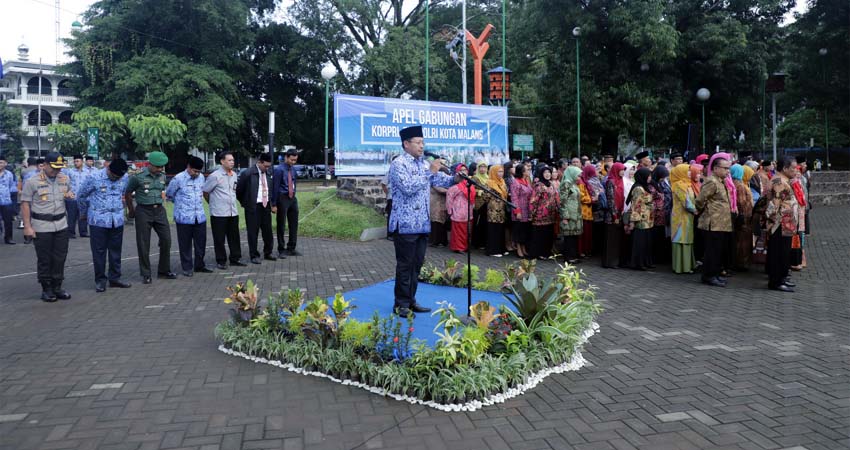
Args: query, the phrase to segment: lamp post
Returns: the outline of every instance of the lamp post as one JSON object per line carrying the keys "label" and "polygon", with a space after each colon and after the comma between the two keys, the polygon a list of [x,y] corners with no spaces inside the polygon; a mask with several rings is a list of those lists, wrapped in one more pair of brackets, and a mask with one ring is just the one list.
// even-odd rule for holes
{"label": "lamp post", "polygon": [[580,45],[581,27],[573,27],[572,33],[576,41],[576,79],[577,97],[576,101],[577,117],[577,155],[581,157],[581,149],[580,136],[581,134],[580,119],[581,114],[580,101]]}
{"label": "lamp post", "polygon": [[[825,138],[826,160],[826,167],[828,171],[830,169],[829,150],[829,129],[828,112],[828,108],[826,99],[824,103],[825,127]],[[824,60],[828,53],[828,48],[819,48],[819,54],[822,58],[822,74],[824,89],[826,89],[826,82],[825,77],[826,73]]]}
{"label": "lamp post", "polygon": [[268,118],[268,137],[269,135],[268,152],[272,159],[272,164],[274,164],[274,144],[275,122],[275,113],[270,110]]}
{"label": "lamp post", "polygon": [[706,152],[706,142],[705,135],[706,137],[705,126],[705,102],[709,100],[710,96],[710,91],[705,88],[701,88],[697,91],[696,95],[698,99],[701,103],[702,117],[702,151]]}
{"label": "lamp post", "polygon": [[328,127],[329,119],[329,90],[330,80],[337,75],[337,70],[331,63],[327,63],[321,70],[321,75],[325,82],[325,112],[324,135],[324,154],[325,176],[323,186],[327,186],[331,177],[328,159],[329,155]]}
{"label": "lamp post", "polygon": [[[644,104],[643,111],[643,125],[642,129],[643,133],[642,145],[645,151],[646,147],[646,110]],[[643,62],[640,67],[641,72],[646,73],[649,69],[648,63]]]}

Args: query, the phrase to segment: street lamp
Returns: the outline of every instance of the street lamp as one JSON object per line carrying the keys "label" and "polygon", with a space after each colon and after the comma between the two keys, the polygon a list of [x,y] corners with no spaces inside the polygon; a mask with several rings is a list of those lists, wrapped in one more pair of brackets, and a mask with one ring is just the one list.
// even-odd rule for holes
{"label": "street lamp", "polygon": [[[646,114],[645,105],[643,105],[643,148],[645,151],[646,147]],[[648,72],[649,68],[649,64],[645,62],[641,64],[640,68],[641,72],[645,73]]]}
{"label": "street lamp", "polygon": [[581,28],[577,26],[573,28],[572,33],[576,41],[576,77],[577,97],[576,101],[577,115],[577,153],[580,158],[581,155],[580,133],[581,135],[580,118],[581,114],[580,103],[580,44]]}
{"label": "street lamp", "polygon": [[331,177],[328,159],[329,155],[328,128],[329,118],[328,120],[329,110],[329,90],[330,80],[337,75],[337,69],[331,63],[327,63],[321,70],[321,75],[325,82],[325,115],[324,138],[324,154],[325,178],[323,186],[327,186]]}
{"label": "street lamp", "polygon": [[[826,160],[826,167],[828,171],[830,169],[829,152],[829,133],[828,110],[827,101],[825,100],[824,104],[825,126],[825,138]],[[820,48],[818,53],[824,60],[828,53],[828,48]],[[822,75],[823,79],[824,89],[826,89],[826,83],[825,76],[826,74],[825,65],[822,59]]]}
{"label": "street lamp", "polygon": [[697,91],[696,95],[698,99],[701,103],[702,113],[702,146],[703,152],[706,152],[706,148],[705,137],[706,134],[705,129],[705,107],[704,109],[705,102],[709,100],[710,96],[710,91],[705,88],[701,88]]}

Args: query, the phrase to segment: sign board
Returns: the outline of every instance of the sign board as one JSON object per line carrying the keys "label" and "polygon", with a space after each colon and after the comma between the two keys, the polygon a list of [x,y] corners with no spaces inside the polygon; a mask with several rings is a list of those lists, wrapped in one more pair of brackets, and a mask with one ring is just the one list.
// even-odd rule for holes
{"label": "sign board", "polygon": [[334,142],[335,176],[365,175],[385,175],[393,156],[403,152],[399,132],[403,128],[416,125],[422,125],[426,150],[443,156],[449,165],[458,162],[468,163],[478,161],[494,164],[508,161],[507,109],[502,107],[368,97],[337,94],[334,99]]}
{"label": "sign board", "polygon": [[534,149],[533,135],[513,134],[513,150],[521,152],[532,152]]}
{"label": "sign board", "polygon": [[99,144],[98,146],[99,138],[99,128],[88,128],[88,139],[87,137],[88,146],[87,155],[97,158],[99,155]]}

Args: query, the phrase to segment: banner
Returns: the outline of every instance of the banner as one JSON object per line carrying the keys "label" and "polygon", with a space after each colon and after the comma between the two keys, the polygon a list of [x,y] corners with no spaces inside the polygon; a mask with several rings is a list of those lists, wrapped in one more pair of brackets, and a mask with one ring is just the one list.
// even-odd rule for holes
{"label": "banner", "polygon": [[426,151],[439,154],[447,159],[449,165],[458,162],[468,163],[484,161],[489,165],[508,161],[507,110],[501,107],[380,98],[337,94],[334,99],[335,171],[336,176],[369,175],[385,175],[394,155],[403,153],[399,132],[403,128],[416,125],[422,125]]}

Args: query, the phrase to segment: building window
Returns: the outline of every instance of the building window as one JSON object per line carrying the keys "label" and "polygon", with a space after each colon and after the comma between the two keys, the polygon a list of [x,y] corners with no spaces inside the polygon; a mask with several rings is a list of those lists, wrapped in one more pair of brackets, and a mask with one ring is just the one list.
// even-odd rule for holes
{"label": "building window", "polygon": [[29,79],[27,89],[28,94],[39,94],[39,78],[41,78],[41,95],[52,95],[52,85],[50,81],[46,78],[42,77],[34,77]]}
{"label": "building window", "polygon": [[[52,117],[50,113],[42,108],[41,113],[41,126],[46,126],[52,124]],[[28,126],[36,126],[38,123],[38,110],[36,109],[30,112],[28,116]]]}
{"label": "building window", "polygon": [[73,96],[73,92],[70,86],[70,80],[65,79],[59,82],[58,87],[58,96]]}
{"label": "building window", "polygon": [[71,124],[72,122],[72,116],[73,112],[69,110],[68,110],[61,112],[58,117],[58,119],[59,123],[64,124]]}

